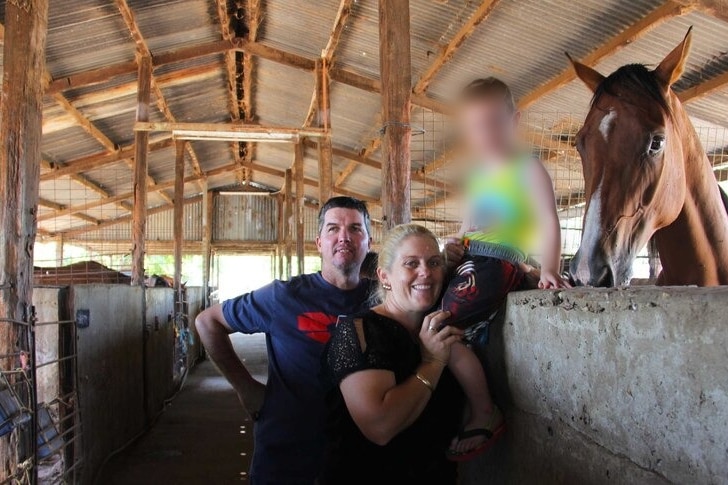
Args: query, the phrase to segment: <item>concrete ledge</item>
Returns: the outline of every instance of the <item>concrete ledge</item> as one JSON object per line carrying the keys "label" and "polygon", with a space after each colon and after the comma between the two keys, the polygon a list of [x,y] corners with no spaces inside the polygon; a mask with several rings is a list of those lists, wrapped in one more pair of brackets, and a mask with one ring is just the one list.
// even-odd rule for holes
{"label": "concrete ledge", "polygon": [[626,289],[580,289],[564,291],[534,291],[511,294],[502,323],[495,324],[485,356],[493,390],[512,421],[507,438],[492,453],[463,467],[464,483],[640,483],[728,483],[728,287],[712,289],[643,287]]}

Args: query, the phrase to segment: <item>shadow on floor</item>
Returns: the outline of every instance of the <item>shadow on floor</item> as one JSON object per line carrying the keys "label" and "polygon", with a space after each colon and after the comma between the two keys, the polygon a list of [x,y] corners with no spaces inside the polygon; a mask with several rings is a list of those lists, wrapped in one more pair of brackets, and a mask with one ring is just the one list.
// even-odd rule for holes
{"label": "shadow on floor", "polygon": [[[182,390],[167,408],[152,429],[132,446],[112,459],[105,467],[98,483],[106,485],[206,484],[234,484],[247,483],[247,472],[253,449],[252,425],[246,421],[242,408],[234,392],[210,361],[206,360],[192,369]],[[265,339],[261,336],[247,336],[237,335],[232,339],[237,352],[257,378],[264,380],[266,369]]]}

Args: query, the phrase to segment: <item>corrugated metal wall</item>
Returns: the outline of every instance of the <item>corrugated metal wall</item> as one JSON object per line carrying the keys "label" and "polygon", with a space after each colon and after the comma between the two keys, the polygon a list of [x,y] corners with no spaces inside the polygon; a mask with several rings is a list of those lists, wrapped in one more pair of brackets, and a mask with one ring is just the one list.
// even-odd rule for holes
{"label": "corrugated metal wall", "polygon": [[276,242],[278,231],[278,202],[276,198],[265,195],[237,194],[220,194],[215,197],[214,210],[213,241],[222,241]]}

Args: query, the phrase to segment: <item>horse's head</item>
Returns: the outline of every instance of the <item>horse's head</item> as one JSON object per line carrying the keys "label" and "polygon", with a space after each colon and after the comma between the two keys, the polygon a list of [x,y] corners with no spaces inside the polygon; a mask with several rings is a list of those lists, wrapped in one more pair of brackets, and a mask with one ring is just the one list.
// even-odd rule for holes
{"label": "horse's head", "polygon": [[689,49],[691,36],[690,30],[684,40],[652,72],[642,65],[626,65],[607,77],[589,67],[571,60],[577,75],[594,93],[591,109],[576,139],[577,147],[582,159],[585,182],[585,215],[581,245],[571,264],[571,276],[577,284],[595,286],[615,286],[628,284],[634,259],[657,230],[670,224],[677,218],[683,205],[685,192],[683,150],[672,115],[679,102],[669,87],[681,77]]}

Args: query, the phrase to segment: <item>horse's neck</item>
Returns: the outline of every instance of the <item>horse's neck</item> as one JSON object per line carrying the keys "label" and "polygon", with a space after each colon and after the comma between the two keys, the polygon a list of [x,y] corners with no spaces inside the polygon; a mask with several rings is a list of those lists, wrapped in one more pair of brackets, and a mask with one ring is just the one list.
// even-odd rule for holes
{"label": "horse's neck", "polygon": [[687,187],[684,205],[678,217],[673,223],[657,232],[655,236],[664,272],[660,276],[660,283],[668,285],[690,285],[707,286],[728,284],[728,216],[721,199],[716,180],[708,159],[701,145],[697,134],[686,113],[681,109],[681,117],[678,130],[685,135],[684,150],[685,170]]}

